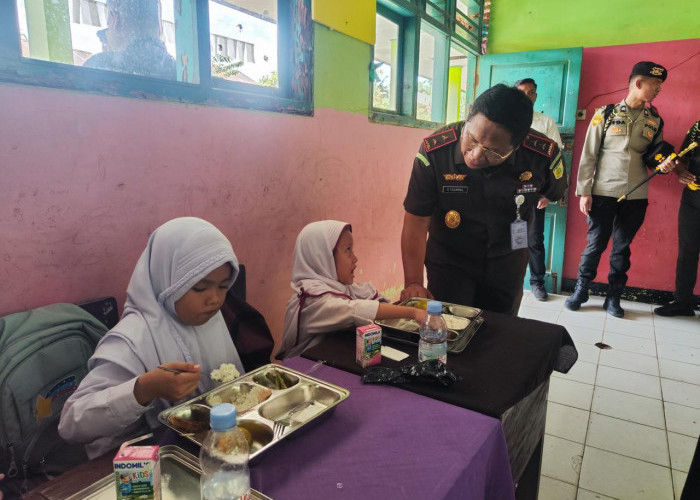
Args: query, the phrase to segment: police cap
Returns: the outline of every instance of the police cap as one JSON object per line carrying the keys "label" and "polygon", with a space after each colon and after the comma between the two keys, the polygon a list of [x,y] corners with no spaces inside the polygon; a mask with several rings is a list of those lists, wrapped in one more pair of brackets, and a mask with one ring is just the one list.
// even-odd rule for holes
{"label": "police cap", "polygon": [[653,62],[649,61],[643,61],[637,63],[633,66],[632,71],[630,75],[630,80],[635,76],[639,75],[642,76],[656,78],[660,79],[662,82],[666,80],[667,76],[667,70],[662,66]]}

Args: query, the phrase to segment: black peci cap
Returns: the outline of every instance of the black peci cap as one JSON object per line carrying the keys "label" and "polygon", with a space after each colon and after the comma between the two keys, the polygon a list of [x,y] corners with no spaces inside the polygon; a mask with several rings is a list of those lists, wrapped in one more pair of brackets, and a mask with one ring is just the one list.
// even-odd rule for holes
{"label": "black peci cap", "polygon": [[662,66],[653,62],[649,61],[643,61],[637,63],[633,66],[632,71],[630,75],[630,81],[633,77],[638,75],[648,77],[657,78],[664,82],[667,77],[667,70]]}

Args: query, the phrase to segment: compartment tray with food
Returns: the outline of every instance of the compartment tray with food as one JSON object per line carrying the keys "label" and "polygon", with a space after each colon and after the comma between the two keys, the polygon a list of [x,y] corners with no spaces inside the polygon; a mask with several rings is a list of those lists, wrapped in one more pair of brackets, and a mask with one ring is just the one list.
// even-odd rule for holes
{"label": "compartment tray with food", "polygon": [[[443,302],[443,313],[448,329],[447,341],[448,353],[459,353],[464,350],[484,321],[482,310],[474,307]],[[402,343],[417,345],[419,338],[418,331],[419,327],[418,323],[412,320],[400,319],[389,319],[385,320],[378,320],[374,322],[383,328],[383,337]],[[428,299],[413,297],[402,301],[399,305],[426,309]]]}
{"label": "compartment tray with food", "polygon": [[349,390],[282,366],[270,364],[243,375],[232,381],[223,384],[208,392],[161,412],[158,418],[165,425],[177,431],[180,435],[201,446],[209,427],[209,413],[212,406],[224,402],[232,403],[237,407],[238,423],[250,444],[250,460],[254,461],[257,457],[282,439],[302,430],[307,430],[324,418],[328,417],[339,403],[349,396]]}

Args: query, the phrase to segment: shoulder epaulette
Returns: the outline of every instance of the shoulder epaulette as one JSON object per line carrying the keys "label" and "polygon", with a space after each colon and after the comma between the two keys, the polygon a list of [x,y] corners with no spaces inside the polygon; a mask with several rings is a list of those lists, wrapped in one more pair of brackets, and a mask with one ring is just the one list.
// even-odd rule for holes
{"label": "shoulder epaulette", "polygon": [[536,135],[530,132],[526,137],[522,144],[522,146],[545,156],[550,159],[554,155],[555,147],[555,141],[552,140],[540,135]]}
{"label": "shoulder epaulette", "polygon": [[649,106],[649,110],[652,115],[658,117],[660,116],[657,109],[654,105],[650,103]]}
{"label": "shoulder epaulette", "polygon": [[423,141],[426,152],[430,152],[441,147],[452,143],[458,141],[456,132],[454,128],[451,128],[435,134],[425,138]]}

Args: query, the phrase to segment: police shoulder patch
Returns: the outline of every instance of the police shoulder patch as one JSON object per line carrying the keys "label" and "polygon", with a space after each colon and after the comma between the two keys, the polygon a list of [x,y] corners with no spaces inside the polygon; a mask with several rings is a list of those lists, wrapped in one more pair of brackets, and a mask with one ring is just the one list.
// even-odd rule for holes
{"label": "police shoulder patch", "polygon": [[441,147],[452,143],[457,141],[457,135],[455,129],[452,128],[447,130],[440,132],[425,138],[423,141],[426,152],[430,152]]}
{"label": "police shoulder patch", "polygon": [[522,146],[533,151],[550,158],[554,155],[555,147],[555,142],[552,140],[540,135],[529,133],[526,137],[522,144]]}

